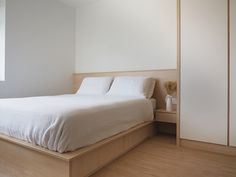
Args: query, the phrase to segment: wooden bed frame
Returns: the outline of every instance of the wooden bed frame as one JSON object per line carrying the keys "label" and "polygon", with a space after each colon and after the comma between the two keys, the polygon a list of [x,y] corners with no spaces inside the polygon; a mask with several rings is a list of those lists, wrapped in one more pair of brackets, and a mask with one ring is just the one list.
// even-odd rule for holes
{"label": "wooden bed frame", "polygon": [[37,146],[18,140],[4,136],[0,136],[0,176],[9,177],[86,177],[92,174],[109,163],[134,147],[146,139],[154,134],[154,126],[152,122],[148,122],[137,126],[126,131],[90,146],[83,148],[73,152],[61,154],[47,150]]}
{"label": "wooden bed frame", "polygon": [[[154,135],[155,131],[153,122],[146,122],[121,133],[87,147],[85,147],[75,151],[62,154],[45,149],[17,139],[2,135],[0,135],[0,176],[9,177],[87,177],[128,151],[133,148],[146,139]],[[161,83],[167,80],[176,80],[176,70],[163,70],[161,71],[146,71],[136,72],[100,73],[96,76],[105,75],[110,75],[114,76],[119,75],[141,75],[157,78]],[[81,79],[85,76],[97,75],[93,73],[94,74],[75,74],[74,77],[75,88],[77,88],[81,82]],[[160,91],[157,95],[159,99],[159,109],[164,104],[161,104],[163,90],[159,84]]]}

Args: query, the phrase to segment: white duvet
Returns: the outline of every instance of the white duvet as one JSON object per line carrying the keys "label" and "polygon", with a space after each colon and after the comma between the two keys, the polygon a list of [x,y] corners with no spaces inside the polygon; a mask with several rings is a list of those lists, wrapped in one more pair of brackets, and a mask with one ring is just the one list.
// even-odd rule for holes
{"label": "white duvet", "polygon": [[50,150],[57,151],[61,153],[69,151],[73,151],[77,149],[94,143],[128,129],[136,125],[153,119],[153,110],[151,101],[144,98],[136,97],[125,97],[103,96],[88,96],[66,95],[62,95],[60,96],[37,97],[8,99],[0,99],[0,133],[23,140],[41,146]]}

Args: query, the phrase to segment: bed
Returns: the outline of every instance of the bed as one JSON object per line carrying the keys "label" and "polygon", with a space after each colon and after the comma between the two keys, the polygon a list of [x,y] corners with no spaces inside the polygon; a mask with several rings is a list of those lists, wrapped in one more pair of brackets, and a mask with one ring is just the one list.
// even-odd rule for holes
{"label": "bed", "polygon": [[19,98],[13,99],[0,99],[0,117],[4,117],[4,119],[0,119],[0,133],[6,135],[35,144],[47,149],[61,153],[78,150],[76,149],[90,145],[128,129],[145,122],[149,122],[153,120],[153,109],[152,102],[148,99],[141,97],[115,96],[94,96],[70,94],[71,95],[66,95],[42,97]]}
{"label": "bed", "polygon": [[[0,117],[12,114],[21,115],[21,120],[13,119],[10,115],[8,119],[0,119],[0,176],[9,177],[55,177],[85,177],[90,175],[131,149],[149,137],[153,136],[155,129],[152,121],[153,115],[153,107],[150,100],[139,97],[87,96],[79,96],[72,94],[66,95],[47,97],[38,97],[19,99],[8,99],[0,101]],[[150,72],[140,72],[139,75],[146,74],[151,77],[158,78],[161,82],[175,76],[175,71],[170,71],[171,75],[168,75],[169,71],[152,71]],[[74,79],[76,87],[79,88],[78,79],[81,80],[81,75],[75,75]],[[75,118],[83,117],[83,123],[77,124]],[[78,109],[73,107],[75,104],[81,108]],[[34,108],[38,103],[37,110]],[[87,131],[86,136],[82,134]],[[157,90],[155,88],[154,97]],[[28,115],[32,119],[27,119]],[[42,128],[37,129],[37,126]]]}

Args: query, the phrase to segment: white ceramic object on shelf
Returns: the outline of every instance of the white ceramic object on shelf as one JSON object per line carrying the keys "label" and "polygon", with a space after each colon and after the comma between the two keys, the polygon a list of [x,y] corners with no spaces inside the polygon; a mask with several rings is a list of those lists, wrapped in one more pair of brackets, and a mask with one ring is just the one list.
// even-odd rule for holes
{"label": "white ceramic object on shelf", "polygon": [[166,98],[165,102],[166,100],[166,110],[167,112],[171,112],[172,110],[172,96],[171,95],[167,95]]}

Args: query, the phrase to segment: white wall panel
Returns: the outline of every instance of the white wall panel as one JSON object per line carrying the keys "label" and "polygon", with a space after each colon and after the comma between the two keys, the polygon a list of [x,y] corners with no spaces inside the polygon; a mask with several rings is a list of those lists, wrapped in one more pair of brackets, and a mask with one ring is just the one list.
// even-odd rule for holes
{"label": "white wall panel", "polygon": [[0,82],[4,80],[5,80],[5,0],[0,0]]}
{"label": "white wall panel", "polygon": [[180,124],[181,128],[181,138],[219,144],[227,144],[227,0],[181,0],[182,26],[182,40],[181,79],[181,120]]}
{"label": "white wall panel", "polygon": [[121,71],[141,70],[164,69],[176,69],[177,65],[177,31],[177,20],[176,16],[177,4],[177,0],[96,0],[87,2],[77,8],[76,31],[76,72],[98,72]]}
{"label": "white wall panel", "polygon": [[75,13],[74,9],[56,0],[6,0],[6,43],[5,47],[6,51],[5,64],[6,65],[5,72],[6,74],[4,83],[0,81],[0,98],[13,97],[18,97],[42,95],[49,95],[71,93],[73,88],[72,77],[74,70],[74,49]]}
{"label": "white wall panel", "polygon": [[231,7],[230,11],[231,13],[230,17],[231,21],[231,43],[231,76],[231,103],[230,123],[230,145],[232,146],[236,146],[236,1],[234,0],[232,0],[230,1]]}

